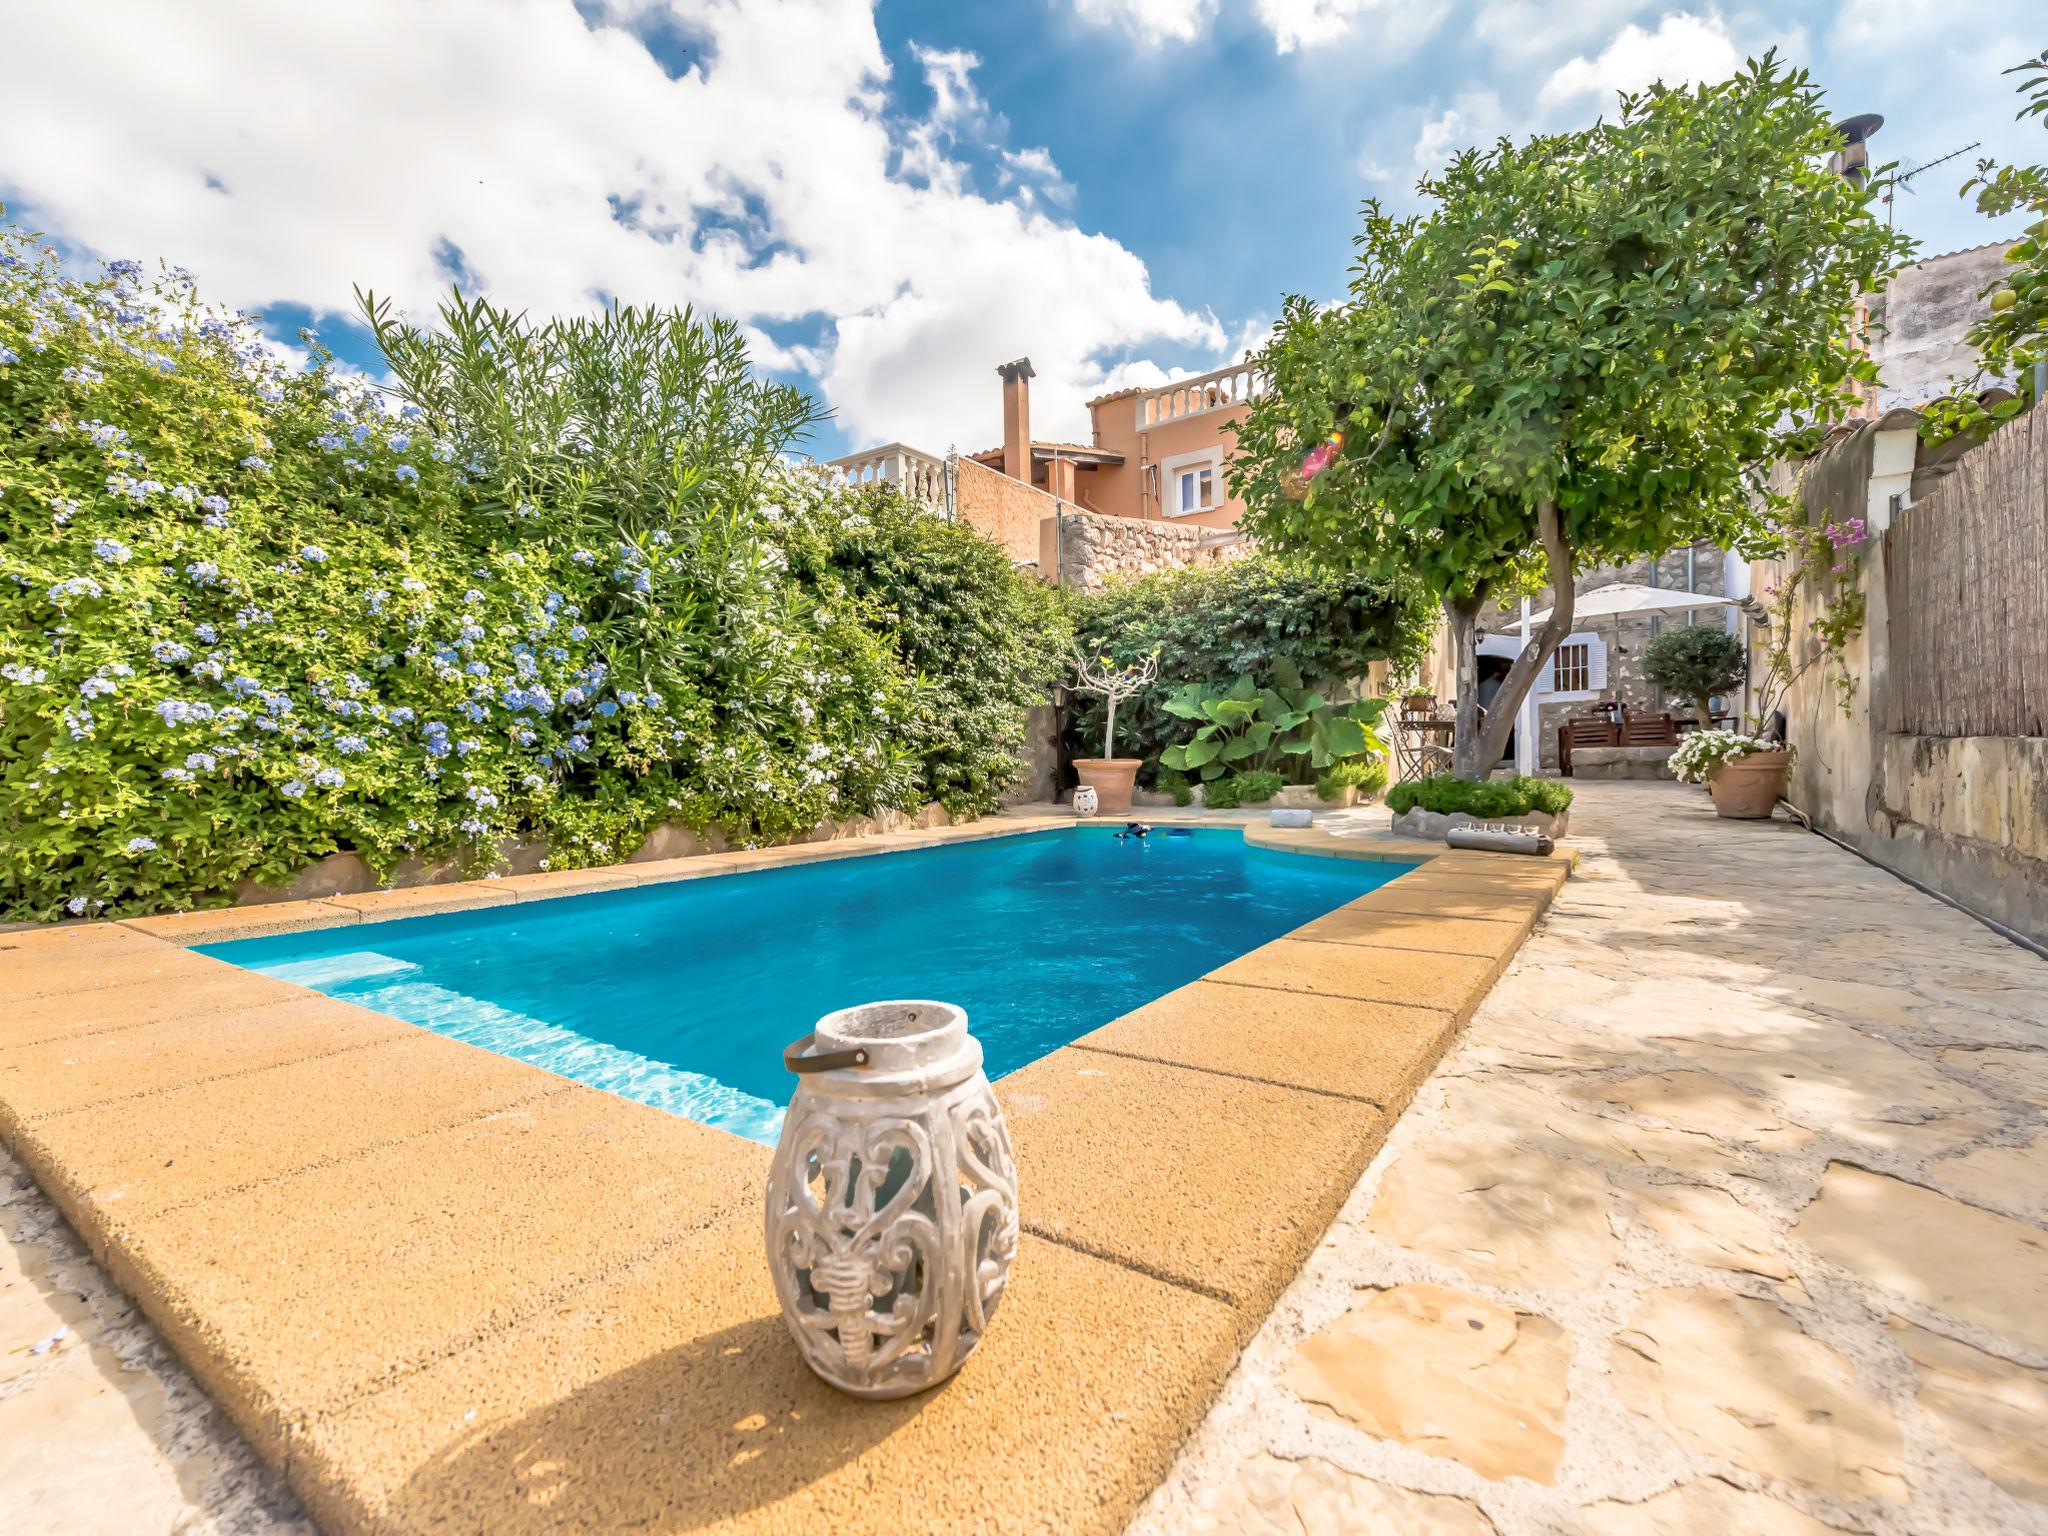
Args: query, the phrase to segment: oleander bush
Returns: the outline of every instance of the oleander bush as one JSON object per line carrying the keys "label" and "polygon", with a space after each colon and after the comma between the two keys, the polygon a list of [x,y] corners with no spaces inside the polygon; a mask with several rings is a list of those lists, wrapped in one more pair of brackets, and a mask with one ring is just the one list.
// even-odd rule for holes
{"label": "oleander bush", "polygon": [[[930,533],[884,495],[829,487],[782,458],[816,410],[800,393],[757,380],[734,329],[684,313],[627,310],[544,326],[460,300],[432,333],[399,326],[367,300],[391,365],[396,401],[347,376],[316,348],[308,367],[286,365],[246,318],[205,307],[186,274],[121,262],[81,277],[26,233],[0,224],[0,916],[121,915],[228,901],[245,882],[279,883],[327,853],[354,850],[382,876],[410,858],[488,871],[508,843],[542,844],[555,867],[617,861],[665,822],[757,842],[937,797],[956,810],[988,809],[1001,789],[1025,700],[1041,694],[1061,648],[1047,640],[1046,602],[994,552]],[[939,606],[913,565],[929,555],[953,586]]]}
{"label": "oleander bush", "polygon": [[1474,781],[1443,774],[1405,781],[1390,788],[1384,802],[1397,815],[1417,807],[1438,814],[1466,813],[1481,819],[1521,816],[1536,813],[1555,815],[1567,810],[1574,796],[1571,788],[1559,782],[1530,776]]}

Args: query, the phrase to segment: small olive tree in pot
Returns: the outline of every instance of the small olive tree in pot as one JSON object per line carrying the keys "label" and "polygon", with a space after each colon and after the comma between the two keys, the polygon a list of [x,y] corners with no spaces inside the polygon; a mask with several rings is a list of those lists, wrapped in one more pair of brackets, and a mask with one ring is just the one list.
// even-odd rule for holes
{"label": "small olive tree in pot", "polygon": [[1135,777],[1143,759],[1115,757],[1114,740],[1117,706],[1146,688],[1156,679],[1158,664],[1156,653],[1120,668],[1108,656],[1091,657],[1077,649],[1073,659],[1076,691],[1101,696],[1106,706],[1104,753],[1101,759],[1077,758],[1073,764],[1081,786],[1096,789],[1099,810],[1106,813],[1122,813],[1130,811]]}
{"label": "small olive tree in pot", "polygon": [[1738,687],[1747,673],[1747,652],[1741,640],[1719,627],[1703,625],[1668,629],[1655,637],[1643,651],[1644,675],[1650,683],[1668,693],[1695,701],[1702,730],[1712,725],[1711,696]]}

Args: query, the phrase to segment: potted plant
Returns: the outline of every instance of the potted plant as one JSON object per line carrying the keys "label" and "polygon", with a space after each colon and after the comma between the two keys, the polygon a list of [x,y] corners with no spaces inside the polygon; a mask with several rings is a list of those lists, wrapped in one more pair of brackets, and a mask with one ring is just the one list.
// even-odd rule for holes
{"label": "potted plant", "polygon": [[1741,684],[1748,672],[1747,649],[1741,639],[1714,625],[1697,625],[1667,629],[1649,642],[1642,655],[1643,673],[1649,682],[1668,693],[1691,699],[1697,708],[1699,726],[1704,730],[1712,725],[1712,695],[1727,693]]}
{"label": "potted plant", "polygon": [[1794,752],[1784,744],[1729,731],[1707,730],[1689,733],[1674,752],[1669,763],[1676,777],[1683,782],[1707,784],[1719,817],[1741,819],[1768,819],[1785,788]]}
{"label": "potted plant", "polygon": [[1077,651],[1073,658],[1077,690],[1102,697],[1107,705],[1103,757],[1098,759],[1077,758],[1072,762],[1081,786],[1095,789],[1099,811],[1108,815],[1130,812],[1135,778],[1143,759],[1117,757],[1113,754],[1117,705],[1151,684],[1157,676],[1157,653],[1120,669],[1106,656],[1091,658]]}

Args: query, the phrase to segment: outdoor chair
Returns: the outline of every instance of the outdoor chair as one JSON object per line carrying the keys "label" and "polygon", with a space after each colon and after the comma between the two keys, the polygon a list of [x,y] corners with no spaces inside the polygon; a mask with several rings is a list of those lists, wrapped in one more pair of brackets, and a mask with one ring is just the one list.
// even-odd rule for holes
{"label": "outdoor chair", "polygon": [[1629,715],[1621,726],[1619,746],[1644,746],[1677,745],[1678,732],[1672,717],[1668,712],[1654,715]]}
{"label": "outdoor chair", "polygon": [[1564,776],[1572,776],[1571,753],[1574,747],[1604,747],[1619,744],[1619,732],[1612,720],[1599,715],[1571,715],[1559,727],[1559,771]]}

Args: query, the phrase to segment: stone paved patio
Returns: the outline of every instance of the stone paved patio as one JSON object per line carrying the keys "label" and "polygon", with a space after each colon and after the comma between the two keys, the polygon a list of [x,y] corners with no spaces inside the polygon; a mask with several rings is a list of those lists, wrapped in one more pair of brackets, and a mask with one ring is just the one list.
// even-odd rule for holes
{"label": "stone paved patio", "polygon": [[116,1289],[17,1162],[0,1150],[0,1531],[78,1536],[315,1536],[292,1499],[175,1361],[154,1330]]}
{"label": "stone paved patio", "polygon": [[1700,793],[1673,785],[1585,784],[1571,815],[1583,865],[1363,1177],[1337,1222],[1254,1341],[1203,1428],[1132,1527],[1135,1536],[1204,1531],[1330,1536],[1363,1530],[1465,1536],[2048,1532],[2048,964],[1790,823],[1717,823]]}

